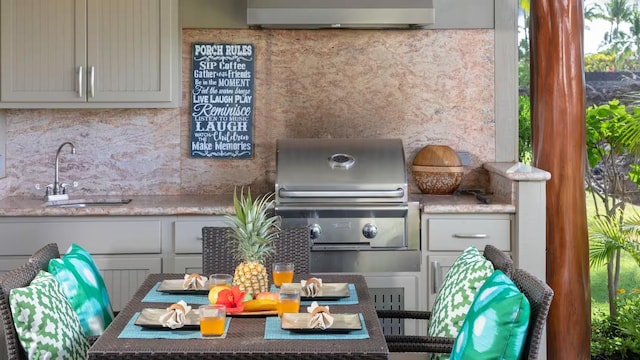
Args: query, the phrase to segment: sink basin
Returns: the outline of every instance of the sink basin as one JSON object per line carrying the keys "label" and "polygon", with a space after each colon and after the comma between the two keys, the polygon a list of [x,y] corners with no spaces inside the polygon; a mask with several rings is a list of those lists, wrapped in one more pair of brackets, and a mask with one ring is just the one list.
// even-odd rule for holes
{"label": "sink basin", "polygon": [[118,206],[130,203],[133,199],[97,199],[93,200],[83,199],[71,199],[67,200],[62,200],[45,202],[44,207],[90,207],[113,206]]}

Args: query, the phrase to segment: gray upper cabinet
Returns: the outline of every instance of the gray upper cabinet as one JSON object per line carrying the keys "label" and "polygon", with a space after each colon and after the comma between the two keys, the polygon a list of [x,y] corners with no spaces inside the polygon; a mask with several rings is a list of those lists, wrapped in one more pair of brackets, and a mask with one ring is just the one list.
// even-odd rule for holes
{"label": "gray upper cabinet", "polygon": [[1,31],[0,46],[0,108],[59,108],[144,107],[178,107],[180,99],[180,48],[179,5],[177,0],[1,0],[0,27]]}

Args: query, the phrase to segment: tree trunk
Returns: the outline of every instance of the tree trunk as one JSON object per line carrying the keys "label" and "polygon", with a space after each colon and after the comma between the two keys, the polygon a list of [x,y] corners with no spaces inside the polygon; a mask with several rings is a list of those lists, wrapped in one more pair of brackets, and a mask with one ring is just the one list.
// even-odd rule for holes
{"label": "tree trunk", "polygon": [[548,359],[571,360],[590,359],[590,295],[588,245],[584,183],[585,155],[585,97],[582,42],[583,36],[583,2],[566,0],[533,0],[531,4],[531,63],[532,143],[535,166],[551,173],[551,178],[547,185],[547,281],[555,293],[548,318]]}

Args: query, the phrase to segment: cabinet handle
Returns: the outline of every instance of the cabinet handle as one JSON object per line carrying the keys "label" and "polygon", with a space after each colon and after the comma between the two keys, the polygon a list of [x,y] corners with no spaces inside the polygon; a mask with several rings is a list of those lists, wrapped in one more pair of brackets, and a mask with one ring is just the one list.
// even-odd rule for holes
{"label": "cabinet handle", "polygon": [[95,95],[95,68],[96,67],[92,66],[90,68],[90,96],[92,99]]}
{"label": "cabinet handle", "polygon": [[480,239],[487,238],[488,236],[487,234],[483,234],[479,233],[480,234],[453,234],[453,237],[458,238],[467,238]]}
{"label": "cabinet handle", "polygon": [[78,95],[79,97],[83,97],[83,66],[79,66],[78,71]]}
{"label": "cabinet handle", "polygon": [[440,266],[438,261],[432,261],[431,266],[432,264],[433,276],[433,294],[437,294],[441,284],[441,272],[442,270]]}

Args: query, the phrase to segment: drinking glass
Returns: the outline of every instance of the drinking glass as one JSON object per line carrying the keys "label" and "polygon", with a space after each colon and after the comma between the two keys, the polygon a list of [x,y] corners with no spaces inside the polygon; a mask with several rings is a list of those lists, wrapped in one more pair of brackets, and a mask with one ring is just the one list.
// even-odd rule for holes
{"label": "drinking glass", "polygon": [[294,263],[278,263],[273,264],[272,272],[273,276],[273,281],[276,287],[281,287],[283,283],[289,283],[293,282],[294,272]]}
{"label": "drinking glass", "polygon": [[277,314],[281,317],[283,313],[295,313],[299,312],[300,304],[300,292],[299,288],[295,287],[290,287],[286,286],[281,288],[279,294],[277,302]]}
{"label": "drinking glass", "polygon": [[226,287],[231,288],[233,283],[233,279],[232,275],[226,274],[213,274],[209,276],[209,289],[210,289],[216,286],[222,286]]}
{"label": "drinking glass", "polygon": [[199,308],[200,331],[203,336],[220,336],[224,334],[226,319],[226,309],[224,305],[220,304],[209,304],[207,305],[201,305]]}

